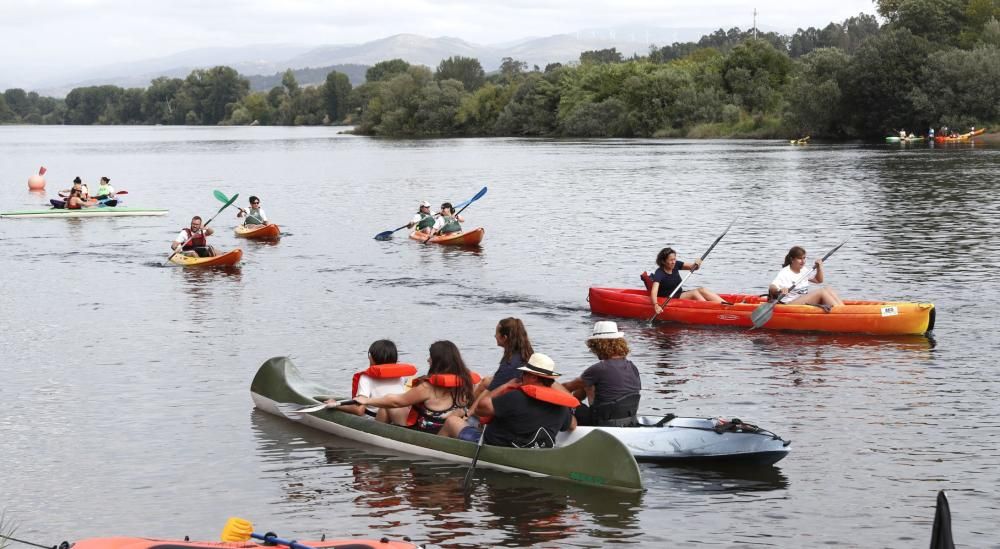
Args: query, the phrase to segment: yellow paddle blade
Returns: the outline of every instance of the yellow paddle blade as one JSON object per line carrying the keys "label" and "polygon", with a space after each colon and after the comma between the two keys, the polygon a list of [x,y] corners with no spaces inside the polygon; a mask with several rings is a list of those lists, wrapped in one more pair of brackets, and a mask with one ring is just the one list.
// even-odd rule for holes
{"label": "yellow paddle blade", "polygon": [[223,529],[220,537],[222,542],[244,542],[249,540],[253,531],[253,526],[251,522],[245,519],[234,517],[228,519]]}

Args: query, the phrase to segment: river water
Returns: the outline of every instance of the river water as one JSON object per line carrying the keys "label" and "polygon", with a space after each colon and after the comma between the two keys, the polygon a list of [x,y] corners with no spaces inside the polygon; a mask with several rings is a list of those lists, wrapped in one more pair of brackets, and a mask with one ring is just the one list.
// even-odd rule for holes
{"label": "river water", "polygon": [[[913,547],[927,545],[937,489],[949,490],[956,542],[965,547],[1000,547],[1000,435],[995,312],[1000,309],[1000,188],[996,186],[1000,149],[965,146],[928,148],[741,141],[457,139],[396,141],[343,135],[340,128],[0,127],[0,211],[31,209],[48,201],[26,191],[26,178],[44,163],[51,195],[79,174],[94,188],[102,174],[128,193],[128,206],[170,208],[167,217],[136,218],[0,220],[0,352],[4,380],[0,387],[0,505],[22,538],[47,543],[113,534],[215,539],[228,516],[241,516],[287,537],[405,536],[434,545],[574,546],[637,545]],[[661,247],[671,244],[683,259],[696,259],[735,217],[737,223],[690,282],[726,292],[762,292],[794,243],[816,258],[848,236],[851,240],[827,262],[827,281],[847,298],[933,301],[939,310],[933,337],[873,337],[694,328],[619,320],[643,376],[643,411],[742,417],[792,439],[791,454],[772,468],[744,470],[641,466],[646,492],[632,496],[517,475],[478,470],[470,504],[461,497],[462,466],[418,459],[332,437],[253,410],[248,389],[255,370],[269,356],[290,355],[306,376],[346,391],[372,340],[387,337],[398,343],[402,359],[423,366],[430,342],[451,338],[475,371],[492,373],[501,354],[492,337],[497,320],[511,315],[524,319],[536,349],[555,357],[559,370],[572,377],[595,361],[584,345],[594,320],[585,301],[589,285],[635,287]],[[263,208],[286,232],[278,244],[237,241],[233,209],[214,220],[216,247],[245,249],[241,268],[199,272],[164,266],[170,239],[195,214],[208,218],[219,209],[211,191],[261,196]],[[400,232],[391,242],[376,242],[374,234],[405,224],[419,200],[462,202],[487,185],[489,193],[466,210],[467,226],[486,226],[484,245],[471,251],[417,245]]]}

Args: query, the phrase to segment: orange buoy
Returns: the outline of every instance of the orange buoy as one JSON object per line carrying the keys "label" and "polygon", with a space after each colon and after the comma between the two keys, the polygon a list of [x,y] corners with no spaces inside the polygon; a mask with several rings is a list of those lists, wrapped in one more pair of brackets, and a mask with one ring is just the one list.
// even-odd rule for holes
{"label": "orange buoy", "polygon": [[39,170],[38,174],[30,176],[28,180],[28,186],[29,190],[33,191],[37,191],[44,190],[46,182],[44,176],[46,169],[43,165]]}

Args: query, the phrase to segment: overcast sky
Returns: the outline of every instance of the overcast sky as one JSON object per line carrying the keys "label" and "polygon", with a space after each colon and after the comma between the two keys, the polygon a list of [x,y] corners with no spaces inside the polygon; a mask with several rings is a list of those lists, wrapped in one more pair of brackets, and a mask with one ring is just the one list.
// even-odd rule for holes
{"label": "overcast sky", "polygon": [[672,28],[752,26],[754,7],[759,11],[759,28],[791,32],[799,27],[820,26],[865,12],[874,13],[872,0],[744,0],[510,0],[494,2],[481,0],[0,0],[0,83],[33,78],[38,75],[161,56],[194,48],[278,43],[315,44],[359,43],[403,32],[432,36],[452,36],[481,44],[504,42],[531,36],[546,36],[588,28],[640,24]]}

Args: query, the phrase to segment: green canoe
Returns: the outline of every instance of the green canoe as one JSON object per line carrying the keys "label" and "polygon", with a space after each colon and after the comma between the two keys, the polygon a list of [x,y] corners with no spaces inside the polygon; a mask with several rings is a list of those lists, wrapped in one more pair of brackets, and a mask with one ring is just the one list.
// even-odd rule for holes
{"label": "green canoe", "polygon": [[885,136],[885,141],[889,143],[897,143],[901,141],[901,138],[897,136],[887,136],[886,138]]}
{"label": "green canoe", "polygon": [[19,218],[77,218],[100,217],[147,216],[161,216],[168,213],[168,209],[152,209],[117,207],[95,207],[82,209],[60,209],[54,208],[50,209],[4,212],[0,213],[0,218],[14,219]]}
{"label": "green canoe", "polygon": [[[262,364],[251,384],[251,395],[257,409],[287,418],[347,439],[408,453],[461,463],[471,463],[477,444],[377,422],[366,416],[358,416],[330,409],[304,414],[291,414],[281,404],[314,405],[331,397],[332,390],[305,380],[288,357],[274,357]],[[642,490],[642,482],[637,463],[628,449],[615,437],[603,431],[595,430],[577,441],[565,446],[548,449],[530,449],[490,446],[482,447],[477,466],[575,481],[589,485],[626,490]]]}

